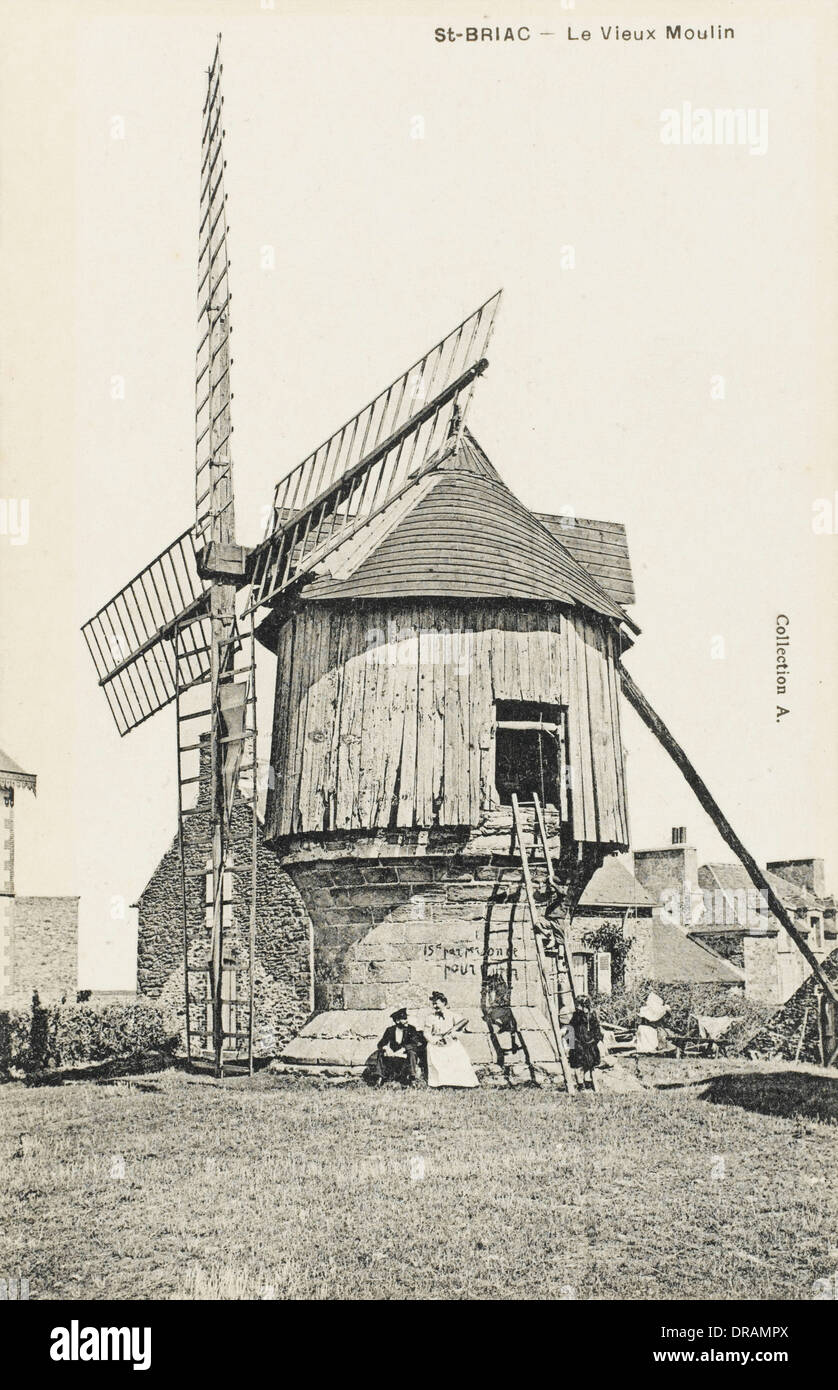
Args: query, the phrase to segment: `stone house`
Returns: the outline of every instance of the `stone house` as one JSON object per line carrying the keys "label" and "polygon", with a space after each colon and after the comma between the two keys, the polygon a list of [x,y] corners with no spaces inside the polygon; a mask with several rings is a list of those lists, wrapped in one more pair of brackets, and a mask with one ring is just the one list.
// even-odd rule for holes
{"label": "stone house", "polygon": [[[662,986],[678,984],[712,984],[741,986],[744,979],[742,970],[700,942],[688,938],[680,928],[660,917],[652,895],[638,880],[624,861],[615,858],[606,861],[590,881],[579,902],[570,931],[570,944],[577,992],[598,992],[607,994],[622,987],[631,989],[646,979]],[[624,936],[632,943],[626,958],[622,981],[610,951],[594,949],[591,940],[593,933],[598,933],[603,946],[609,935]]]}
{"label": "stone house", "polygon": [[[634,852],[635,873],[655,900],[654,917],[673,926],[694,943],[717,954],[741,973],[747,996],[770,1005],[784,1003],[811,972],[793,942],[771,913],[740,864],[713,863],[699,866],[695,849],[686,843],[686,830],[675,828],[671,846]],[[824,892],[824,865],[820,859],[773,861],[766,866],[767,879],[818,959],[823,959],[837,943],[835,901]]]}
{"label": "stone house", "polygon": [[[257,903],[254,964],[254,1050],[257,1055],[272,1055],[309,1018],[313,1005],[311,921],[294,885],[272,848],[266,845],[261,823],[257,831],[256,877]],[[178,1031],[184,1031],[185,1008],[181,853],[177,833],[135,903],[138,914],[137,976],[140,995],[161,1001],[168,1024]],[[233,1034],[246,1019],[250,985],[247,965],[251,883],[249,870],[240,876],[235,872],[235,844],[244,846],[251,834],[251,807],[239,797],[234,808],[231,831],[234,844],[233,867],[225,887],[225,950],[224,973],[225,1026]],[[212,888],[209,743],[204,738],[201,749],[198,793],[195,807],[185,815],[184,854],[186,877],[190,969],[201,970],[206,965],[207,921],[211,919]],[[211,1033],[211,1011],[208,997],[204,1010],[209,1037]],[[241,861],[249,865],[248,855],[242,850]],[[193,1033],[197,1031],[194,1015],[191,1019]]]}
{"label": "stone house", "polygon": [[27,1005],[36,990],[43,1001],[57,1001],[64,997],[75,1000],[78,983],[78,897],[18,896],[15,887],[14,822],[15,792],[22,789],[36,793],[36,776],[25,772],[9,755],[0,750],[0,1002]]}
{"label": "stone house", "polygon": [[626,971],[631,972],[638,939],[645,939],[651,926],[653,901],[620,858],[609,858],[597,871],[586,887],[578,903],[569,932],[569,944],[576,993],[610,993],[629,981],[620,978],[621,972],[613,952],[607,949],[608,938],[624,937],[632,941],[632,948],[626,960]]}
{"label": "stone house", "polygon": [[37,991],[42,1002],[75,1001],[78,989],[78,936],[79,898],[75,896],[16,896],[13,905],[13,930],[10,955],[12,971],[8,996],[21,1004],[29,1004],[33,993]]}

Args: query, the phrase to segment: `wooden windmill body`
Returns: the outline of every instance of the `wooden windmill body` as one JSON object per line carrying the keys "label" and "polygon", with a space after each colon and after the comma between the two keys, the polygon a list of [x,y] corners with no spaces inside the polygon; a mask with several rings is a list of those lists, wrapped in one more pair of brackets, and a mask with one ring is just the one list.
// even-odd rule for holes
{"label": "wooden windmill body", "polygon": [[[620,664],[634,633],[614,526],[535,515],[514,497],[467,427],[468,407],[485,358],[501,294],[493,295],[285,476],[276,488],[265,539],[250,552],[236,543],[230,419],[230,315],[220,56],[216,48],[203,112],[196,394],[196,517],[193,525],[85,624],[84,634],[120,733],[125,733],[174,700],[177,710],[184,1004],[189,1055],[210,1054],[219,1072],[226,1055],[253,1061],[257,837],[255,639],[277,654],[271,763],[264,833],[303,897],[311,922],[317,1018],[286,1051],[293,1061],[359,1064],[388,1004],[418,1004],[439,986],[476,1022],[471,1043],[476,1059],[491,1061],[502,1010],[524,1052],[538,1050],[571,1084],[560,1030],[574,1002],[565,933],[582,890],[605,856],[628,848],[629,832],[620,713],[621,688],[682,768],[725,835],[719,808]],[[186,859],[184,824],[199,755],[210,751],[210,851],[205,871]],[[207,874],[206,920],[196,933],[188,923],[189,874]],[[224,987],[234,959],[247,992],[233,1017]],[[246,882],[249,920],[245,939],[230,909]]]}

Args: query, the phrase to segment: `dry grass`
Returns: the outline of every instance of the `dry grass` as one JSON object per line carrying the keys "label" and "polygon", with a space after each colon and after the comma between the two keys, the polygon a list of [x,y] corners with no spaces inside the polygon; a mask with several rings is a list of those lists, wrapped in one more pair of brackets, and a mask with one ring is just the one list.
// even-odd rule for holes
{"label": "dry grass", "polygon": [[[811,1299],[814,1282],[836,1269],[835,1124],[794,1114],[793,1087],[781,1086],[786,1114],[749,1109],[741,1073],[729,1096],[717,1080],[706,1100],[694,1087],[632,1095],[569,1098],[557,1091],[523,1089],[442,1094],[295,1085],[269,1076],[219,1083],[171,1072],[105,1085],[4,1089],[0,1169],[3,1197],[0,1275],[29,1277],[31,1298],[594,1298]],[[822,1077],[834,1116],[837,1081]]]}

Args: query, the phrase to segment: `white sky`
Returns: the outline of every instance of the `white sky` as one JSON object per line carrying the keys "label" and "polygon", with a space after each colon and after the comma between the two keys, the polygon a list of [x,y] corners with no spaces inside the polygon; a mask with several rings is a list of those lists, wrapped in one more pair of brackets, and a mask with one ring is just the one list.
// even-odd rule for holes
{"label": "white sky", "polygon": [[[200,111],[216,29],[223,26],[233,326],[234,451],[240,540],[255,543],[275,480],[499,285],[506,293],[469,424],[506,480],[530,506],[626,522],[643,632],[627,663],[758,858],[822,855],[838,889],[836,536],[812,534],[812,501],[836,495],[835,330],[834,150],[835,98],[824,66],[826,4],[737,6],[735,43],[567,44],[564,22],[657,24],[650,5],[551,7],[546,22],[516,0],[484,23],[525,22],[556,34],[521,45],[436,44],[433,26],[456,21],[456,11],[296,15],[256,4],[169,4],[160,16],[113,5],[100,18],[67,1],[30,6],[6,2],[0,77],[2,291],[0,497],[30,499],[30,542],[17,547],[0,534],[0,744],[38,778],[38,797],[17,796],[18,892],[82,894],[82,985],[133,985],[133,924],[110,917],[113,895],[132,903],[176,829],[173,711],[119,740],[78,630],[82,622],[192,520],[194,313]],[[636,847],[666,842],[671,825],[686,824],[702,858],[730,858],[674,768],[627,710],[631,812]],[[660,110],[683,103],[768,109],[768,151],[661,144]],[[790,616],[789,716],[775,722],[774,624],[777,612]],[[274,673],[263,655],[260,722],[269,729]],[[732,7],[695,0],[695,22],[731,21]],[[712,375],[725,376],[725,400],[710,400]],[[560,269],[560,247],[575,247],[576,269]],[[111,376],[125,376],[125,400],[110,399]],[[260,269],[262,247],[275,248],[276,269]],[[424,140],[410,139],[415,115],[425,118]],[[111,139],[112,117],[124,119],[125,139]],[[713,637],[724,637],[725,659],[711,658]]]}

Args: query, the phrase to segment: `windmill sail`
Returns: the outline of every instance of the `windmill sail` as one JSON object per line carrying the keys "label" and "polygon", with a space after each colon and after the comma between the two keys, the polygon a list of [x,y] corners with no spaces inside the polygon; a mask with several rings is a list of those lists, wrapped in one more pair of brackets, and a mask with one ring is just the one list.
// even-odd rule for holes
{"label": "windmill sail", "polygon": [[223,144],[223,100],[221,89],[220,35],[208,76],[202,128],[198,279],[198,314],[199,336],[196,364],[196,532],[200,547],[211,541],[232,543],[234,532],[230,400],[230,296]]}
{"label": "windmill sail", "polygon": [[257,550],[253,573],[251,609],[271,601],[305,569],[310,568],[380,510],[407,484],[416,478],[444,444],[452,428],[462,428],[475,379],[487,366],[485,355],[501,293],[497,292],[298,465],[277,486],[266,538]]}
{"label": "windmill sail", "polygon": [[176,689],[172,638],[178,624],[184,624],[185,666],[192,681],[206,679],[209,671],[209,620],[194,621],[207,607],[207,592],[199,576],[194,533],[187,530],[96,613],[82,628],[89,650],[119,732],[123,735],[175,699]]}

